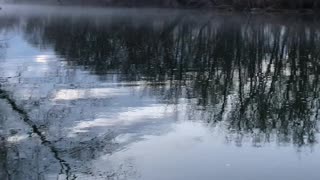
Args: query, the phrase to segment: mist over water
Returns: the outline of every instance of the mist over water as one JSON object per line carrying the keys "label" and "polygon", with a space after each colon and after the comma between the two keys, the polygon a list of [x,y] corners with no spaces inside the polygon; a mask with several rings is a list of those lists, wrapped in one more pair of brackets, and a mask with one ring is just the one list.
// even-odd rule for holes
{"label": "mist over water", "polygon": [[16,6],[6,6],[0,13],[0,165],[0,179],[29,180],[48,179],[131,179],[154,180],[217,179],[226,180],[285,179],[296,180],[305,179],[314,180],[319,179],[318,171],[319,161],[319,115],[320,97],[319,70],[320,28],[317,16],[255,15],[182,10],[150,9],[107,9],[74,7]]}

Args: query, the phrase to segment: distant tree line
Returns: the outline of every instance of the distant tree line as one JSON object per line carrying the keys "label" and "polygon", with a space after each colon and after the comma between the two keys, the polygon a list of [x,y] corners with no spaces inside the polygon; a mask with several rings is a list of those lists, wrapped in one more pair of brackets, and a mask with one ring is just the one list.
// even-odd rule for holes
{"label": "distant tree line", "polygon": [[165,7],[170,7],[193,8],[201,8],[205,7],[209,8],[230,9],[228,8],[239,9],[263,8],[278,9],[308,9],[319,8],[320,6],[319,0],[46,0],[42,1],[38,0],[6,0],[7,2],[16,3],[56,3],[68,5],[74,4],[89,5],[117,6],[121,6],[138,7],[142,6]]}

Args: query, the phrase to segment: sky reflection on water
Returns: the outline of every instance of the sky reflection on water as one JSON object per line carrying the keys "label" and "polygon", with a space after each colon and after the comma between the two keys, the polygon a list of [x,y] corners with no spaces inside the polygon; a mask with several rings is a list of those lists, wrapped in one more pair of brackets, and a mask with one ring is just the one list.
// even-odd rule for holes
{"label": "sky reflection on water", "polygon": [[[1,134],[0,163],[0,179],[121,179],[165,180],[200,179],[242,180],[269,179],[320,179],[317,170],[320,154],[318,141],[319,99],[319,67],[320,27],[315,17],[257,16],[219,14],[189,11],[110,9],[92,9],[82,12],[77,8],[63,8],[57,15],[55,7],[30,12],[30,7],[10,7],[0,17],[0,32],[7,40],[0,42],[0,130]],[[17,8],[21,13],[13,13],[13,8]]]}

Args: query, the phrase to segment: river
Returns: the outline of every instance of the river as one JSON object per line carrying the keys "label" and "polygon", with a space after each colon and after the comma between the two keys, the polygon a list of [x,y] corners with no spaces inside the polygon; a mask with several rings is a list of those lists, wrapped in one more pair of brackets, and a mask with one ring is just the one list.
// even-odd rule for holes
{"label": "river", "polygon": [[290,14],[254,14],[189,10],[151,9],[91,8],[51,6],[3,6],[0,17],[0,180],[60,180],[64,179],[95,180],[195,180],[271,180],[318,180],[320,176],[318,169],[320,165],[319,127],[320,89],[320,26],[317,15],[305,16]]}

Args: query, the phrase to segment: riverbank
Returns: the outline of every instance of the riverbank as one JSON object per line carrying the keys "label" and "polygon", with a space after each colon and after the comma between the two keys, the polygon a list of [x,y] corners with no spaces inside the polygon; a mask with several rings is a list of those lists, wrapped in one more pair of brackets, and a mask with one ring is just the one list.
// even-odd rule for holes
{"label": "riverbank", "polygon": [[183,6],[175,4],[171,6],[167,5],[163,6],[161,5],[157,6],[147,5],[140,5],[134,6],[136,5],[117,4],[113,5],[109,4],[105,4],[101,5],[102,4],[88,3],[81,3],[83,4],[67,2],[69,3],[61,3],[57,2],[53,3],[46,3],[42,2],[44,3],[39,3],[35,4],[31,3],[6,3],[1,5],[3,6],[0,6],[0,10],[4,10],[4,7],[7,5],[11,6],[12,4],[13,6],[20,5],[27,5],[27,6],[31,5],[36,6],[64,6],[68,7],[72,6],[79,7],[88,7],[111,8],[149,8],[164,9],[197,10],[202,10],[220,12],[237,12],[260,13],[281,13],[288,14],[286,13],[293,14],[319,14],[317,13],[317,9],[311,8],[272,8],[274,7],[259,8],[255,7],[251,8],[237,8],[236,6],[228,5],[218,5],[214,6],[210,5],[206,6]]}
{"label": "riverbank", "polygon": [[74,4],[49,4],[45,3],[35,4],[23,4],[11,3],[7,3],[0,6],[0,10],[6,10],[6,6],[14,7],[14,6],[18,7],[19,6],[30,6],[37,7],[37,9],[41,9],[41,7],[48,7],[48,6],[61,8],[59,7],[69,7],[86,8],[84,7],[93,8],[97,8],[101,9],[108,8],[108,9],[112,8],[116,8],[141,9],[155,9],[178,10],[193,10],[210,11],[220,13],[227,13],[229,12],[238,13],[267,14],[307,14],[305,15],[319,14],[317,10],[317,9],[304,8],[300,9],[296,9],[274,8],[252,8],[238,9],[234,7],[229,5],[225,5],[209,7],[197,7],[199,8],[193,7],[177,7],[179,6],[174,7],[158,6],[159,7],[151,6],[137,6],[139,7],[133,6],[119,5],[115,6],[109,5],[100,6],[92,4],[88,5]]}
{"label": "riverbank", "polygon": [[260,13],[295,13],[312,14],[316,13],[318,12],[314,9],[293,9],[275,8],[253,8],[237,9],[233,8],[235,7],[229,6],[221,6],[223,7],[217,6],[219,7],[214,7],[211,9],[215,10],[224,11],[239,12],[243,12]]}

